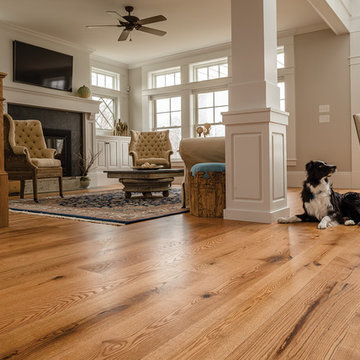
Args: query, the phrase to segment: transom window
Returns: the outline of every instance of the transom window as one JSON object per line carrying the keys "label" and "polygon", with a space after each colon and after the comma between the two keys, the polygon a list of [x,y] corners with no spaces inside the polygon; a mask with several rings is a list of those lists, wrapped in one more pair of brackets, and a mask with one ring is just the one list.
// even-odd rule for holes
{"label": "transom window", "polygon": [[225,136],[225,127],[222,123],[222,117],[221,113],[228,111],[228,90],[221,90],[219,91],[208,92],[200,93],[196,94],[195,100],[196,104],[196,113],[195,120],[196,118],[195,128],[200,125],[203,125],[207,123],[211,124],[210,135],[208,136]]}
{"label": "transom window", "polygon": [[285,55],[284,46],[279,46],[277,49],[277,68],[280,69],[284,68],[285,66]]}
{"label": "transom window", "polygon": [[94,86],[115,90],[119,90],[119,75],[115,73],[108,72],[103,70],[93,68],[91,76],[92,76],[92,86]]}
{"label": "transom window", "polygon": [[99,113],[95,115],[96,128],[100,130],[112,130],[114,129],[116,108],[115,103],[115,99],[113,98],[102,96],[92,96],[93,101],[94,100],[101,101],[101,103],[99,107]]}
{"label": "transom window", "polygon": [[194,81],[202,81],[220,78],[227,77],[228,77],[228,63],[227,59],[222,59],[224,60],[219,60],[213,61],[210,63],[194,65],[193,67],[194,73]]}
{"label": "transom window", "polygon": [[181,74],[180,69],[175,69],[177,70],[172,70],[155,73],[152,76],[153,88],[158,88],[177,85],[181,84]]}
{"label": "transom window", "polygon": [[181,138],[181,99],[180,95],[175,97],[172,97],[157,99],[154,100],[154,131],[170,130],[170,139],[174,153],[173,157],[180,157],[178,151]]}

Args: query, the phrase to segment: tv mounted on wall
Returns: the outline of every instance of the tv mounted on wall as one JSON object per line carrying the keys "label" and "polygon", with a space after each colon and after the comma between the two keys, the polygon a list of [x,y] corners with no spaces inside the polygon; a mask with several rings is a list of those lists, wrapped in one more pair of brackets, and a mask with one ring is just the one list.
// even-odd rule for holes
{"label": "tv mounted on wall", "polygon": [[57,52],[40,47],[28,44],[18,41],[13,41],[13,81],[38,86],[72,92],[73,57],[69,55]]}

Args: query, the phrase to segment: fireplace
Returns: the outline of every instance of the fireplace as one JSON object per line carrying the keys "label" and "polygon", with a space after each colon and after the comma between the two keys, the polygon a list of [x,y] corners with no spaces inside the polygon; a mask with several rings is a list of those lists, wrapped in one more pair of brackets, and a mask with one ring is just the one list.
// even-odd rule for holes
{"label": "fireplace", "polygon": [[60,160],[63,170],[63,176],[72,176],[72,165],[71,142],[71,131],[67,130],[55,129],[51,129],[43,128],[43,131],[47,147],[50,148],[56,149],[56,153],[55,158]]}
{"label": "fireplace", "polygon": [[58,110],[14,104],[8,103],[8,113],[16,120],[35,119],[39,120],[42,124],[45,139],[48,147],[57,149],[57,153],[56,158],[61,159],[63,170],[63,175],[67,177],[80,175],[79,154],[83,154],[83,128],[82,113]]}

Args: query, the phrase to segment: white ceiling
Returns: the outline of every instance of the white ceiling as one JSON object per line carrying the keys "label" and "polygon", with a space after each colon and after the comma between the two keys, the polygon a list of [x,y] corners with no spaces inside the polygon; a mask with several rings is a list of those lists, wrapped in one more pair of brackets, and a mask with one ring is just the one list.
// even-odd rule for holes
{"label": "white ceiling", "polygon": [[[135,64],[159,57],[194,49],[225,43],[231,41],[230,26],[230,0],[102,0],[1,0],[0,20],[66,40],[86,47],[95,50],[94,54],[128,64]],[[121,30],[117,28],[95,29],[87,29],[84,25],[99,24],[116,24],[116,20],[104,12],[108,10],[115,10],[125,15],[124,5],[132,5],[135,9],[133,14],[141,19],[161,14],[169,20],[147,26],[167,31],[165,37],[160,37],[133,30],[132,35],[132,42],[117,42]],[[310,27],[323,24],[322,20],[306,0],[278,0],[278,31]]]}

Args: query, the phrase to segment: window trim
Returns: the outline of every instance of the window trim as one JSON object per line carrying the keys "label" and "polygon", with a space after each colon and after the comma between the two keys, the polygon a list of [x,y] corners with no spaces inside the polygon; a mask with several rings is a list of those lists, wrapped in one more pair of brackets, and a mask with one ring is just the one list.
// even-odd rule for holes
{"label": "window trim", "polygon": [[[176,67],[174,68],[165,69],[161,70],[152,72],[150,72],[150,82],[151,86],[149,86],[153,89],[161,89],[173,86],[177,86],[182,84],[181,82],[181,67]],[[159,87],[156,86],[156,77],[164,75],[164,76],[174,74],[174,85],[166,85],[165,83],[165,86]],[[179,73],[180,75],[180,83],[178,84],[175,83],[177,73]]]}
{"label": "window trim", "polygon": [[[229,77],[229,59],[230,58],[226,57],[224,58],[220,58],[202,62],[190,64],[191,69],[190,73],[192,74],[192,82],[198,82],[209,81],[213,80],[226,78]],[[200,68],[207,68],[207,72],[209,72],[209,67],[213,66],[217,66],[216,65],[220,66],[221,65],[228,65],[228,74],[227,76],[219,77],[213,79],[209,79],[209,77],[205,80],[199,80],[197,74],[197,70]]]}
{"label": "window trim", "polygon": [[[91,70],[91,86],[94,87],[102,89],[106,89],[112,91],[120,91],[120,74],[113,72],[101,69],[94,67],[92,67]],[[93,74],[100,75],[109,76],[113,78],[114,80],[114,87],[111,88],[103,86],[99,86],[98,83],[98,81],[96,85],[92,83],[92,78]]]}
{"label": "window trim", "polygon": [[[193,135],[196,136],[196,129],[198,126],[202,126],[205,124],[200,124],[198,120],[198,95],[204,93],[213,93],[213,100],[215,100],[215,92],[224,91],[228,91],[228,101],[229,99],[229,91],[228,87],[220,87],[222,88],[203,89],[196,91],[193,92],[194,98],[193,103],[194,101],[193,112],[193,122],[192,127],[193,131]],[[224,125],[223,121],[219,122],[215,122],[209,124],[213,125]],[[217,107],[221,107],[222,106],[217,106],[216,108],[215,104],[214,106],[212,106],[213,110],[214,122],[215,120],[215,110]],[[229,101],[227,106],[229,110]]]}
{"label": "window trim", "polygon": [[[111,131],[111,135],[113,133],[117,121],[118,115],[118,97],[109,95],[106,95],[98,93],[94,93],[93,92],[92,97],[96,97],[112,99],[114,104],[114,118],[113,125],[112,129],[105,129],[97,127],[97,125],[96,116],[100,114],[100,110],[99,108],[99,113],[95,114],[95,130],[98,132],[103,132],[109,134]],[[99,101],[103,102],[100,99],[96,101]]]}
{"label": "window trim", "polygon": [[[176,95],[174,94],[165,94],[157,96],[151,97],[150,102],[151,100],[152,106],[152,123],[151,125],[152,131],[163,131],[173,129],[180,129],[180,135],[181,133],[180,139],[182,139],[183,133],[183,115],[182,102],[182,98],[181,94],[177,93]],[[170,99],[170,126],[166,127],[156,127],[157,123],[156,116],[157,115],[156,108],[156,101],[162,99]],[[181,121],[179,126],[171,126],[171,98],[180,98],[181,105],[180,109],[181,117]],[[177,160],[181,159],[179,152],[178,154],[179,149],[173,149],[174,153],[173,156],[173,160]],[[178,111],[177,109],[175,112]]]}

